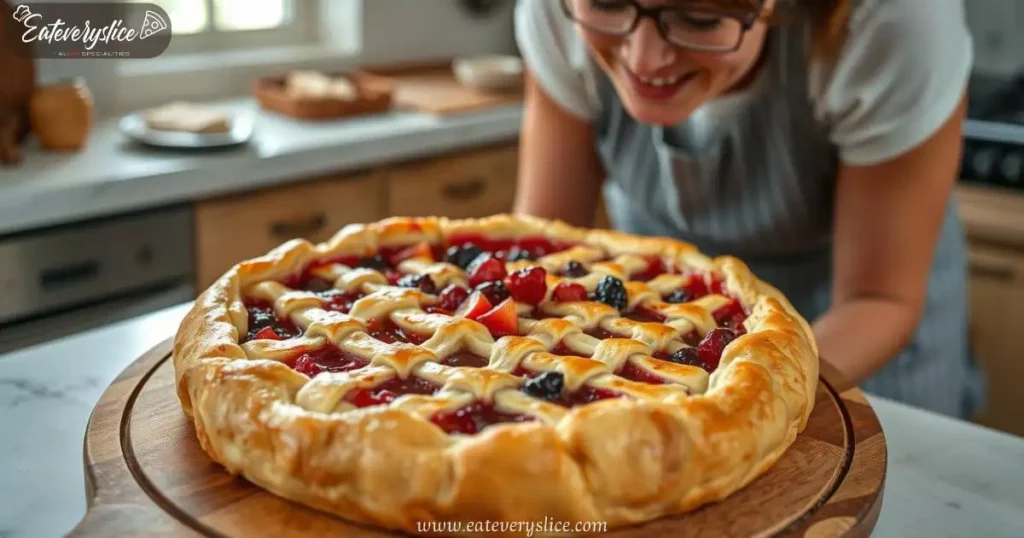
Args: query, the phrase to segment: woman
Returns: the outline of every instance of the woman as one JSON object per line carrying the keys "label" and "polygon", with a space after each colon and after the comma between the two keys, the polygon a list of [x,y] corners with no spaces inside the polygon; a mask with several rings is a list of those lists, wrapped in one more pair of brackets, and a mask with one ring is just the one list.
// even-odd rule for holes
{"label": "woman", "polygon": [[950,415],[968,418],[979,405],[983,380],[969,357],[966,326],[965,242],[951,193],[958,171],[966,84],[974,54],[960,0],[520,0],[516,10],[516,36],[529,73],[516,211],[589,226],[602,191],[614,227],[633,233],[680,237],[712,255],[729,254],[742,258],[758,276],[778,287],[813,324],[823,359],[870,392]]}

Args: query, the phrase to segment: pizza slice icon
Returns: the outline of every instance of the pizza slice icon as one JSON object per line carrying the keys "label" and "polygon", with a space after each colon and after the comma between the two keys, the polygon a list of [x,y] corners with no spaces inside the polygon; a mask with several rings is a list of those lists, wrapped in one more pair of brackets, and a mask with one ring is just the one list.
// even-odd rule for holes
{"label": "pizza slice icon", "polygon": [[140,30],[140,39],[145,39],[153,35],[165,30],[169,27],[167,23],[159,14],[147,10]]}

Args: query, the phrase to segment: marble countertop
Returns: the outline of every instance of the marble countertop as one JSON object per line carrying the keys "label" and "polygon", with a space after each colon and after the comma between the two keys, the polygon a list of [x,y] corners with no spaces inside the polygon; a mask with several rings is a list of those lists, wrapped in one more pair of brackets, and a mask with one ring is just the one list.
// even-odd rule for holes
{"label": "marble countertop", "polygon": [[395,110],[383,114],[337,120],[308,122],[264,111],[250,98],[211,103],[223,110],[253,118],[254,135],[248,144],[234,148],[190,151],[149,148],[130,141],[117,130],[118,118],[104,118],[96,122],[86,148],[76,153],[49,153],[29,144],[22,165],[0,168],[0,235],[88,218],[115,214],[221,194],[299,181],[322,174],[346,172],[376,165],[516,139],[520,129],[522,106],[514,105],[446,117]]}
{"label": "marble countertop", "polygon": [[[14,538],[63,535],[78,522],[86,510],[82,448],[85,430],[92,409],[110,382],[143,352],[173,334],[188,306],[182,305],[125,322],[0,357],[0,493],[0,538]],[[945,418],[876,397],[870,398],[887,436],[889,463],[884,501],[874,536],[923,537],[1016,537],[1024,535],[1024,440],[977,426]]]}

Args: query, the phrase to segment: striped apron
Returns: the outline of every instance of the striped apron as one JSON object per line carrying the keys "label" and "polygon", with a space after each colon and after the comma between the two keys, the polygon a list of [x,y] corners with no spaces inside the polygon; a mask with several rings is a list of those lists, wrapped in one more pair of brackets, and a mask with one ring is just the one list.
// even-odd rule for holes
{"label": "striped apron", "polygon": [[[637,123],[623,107],[607,77],[591,63],[588,74],[600,112],[594,124],[600,157],[607,173],[603,194],[614,227],[638,234],[674,237],[689,241],[709,255],[730,254],[742,258],[756,275],[784,292],[804,317],[813,321],[829,308],[832,276],[831,257],[833,198],[839,161],[826,129],[814,116],[809,89],[809,32],[803,27],[774,28],[768,36],[766,61],[758,85],[763,89],[731,113],[707,123],[697,115],[686,123],[668,128]],[[971,357],[967,335],[967,287],[965,239],[954,200],[950,200],[929,277],[926,308],[909,346],[862,385],[863,390],[951,416],[970,417],[982,403],[984,380]]]}

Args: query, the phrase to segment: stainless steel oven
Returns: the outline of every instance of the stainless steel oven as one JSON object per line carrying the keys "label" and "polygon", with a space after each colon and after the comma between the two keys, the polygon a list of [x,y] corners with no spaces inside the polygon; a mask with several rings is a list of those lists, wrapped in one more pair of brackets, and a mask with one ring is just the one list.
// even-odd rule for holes
{"label": "stainless steel oven", "polygon": [[0,354],[186,302],[194,298],[193,250],[192,246],[193,226],[192,212],[190,206],[179,206],[71,224],[0,237]]}

